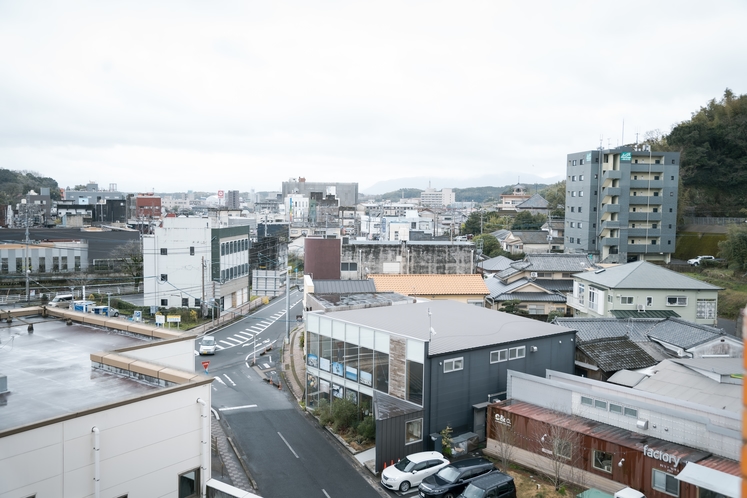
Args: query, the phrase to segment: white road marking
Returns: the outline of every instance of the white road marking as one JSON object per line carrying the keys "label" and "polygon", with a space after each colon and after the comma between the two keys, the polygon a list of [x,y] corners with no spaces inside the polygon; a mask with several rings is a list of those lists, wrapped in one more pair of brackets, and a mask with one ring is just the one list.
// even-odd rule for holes
{"label": "white road marking", "polygon": [[257,406],[256,404],[251,404],[253,405],[247,405],[232,407],[227,407],[219,408],[219,411],[229,411],[241,409],[258,407]]}
{"label": "white road marking", "polygon": [[216,348],[220,350],[224,349],[226,349],[218,344],[216,344]]}
{"label": "white road marking", "polygon": [[232,347],[235,345],[233,344],[225,341],[223,340],[218,341],[220,342],[227,345],[228,347]]}
{"label": "white road marking", "polygon": [[271,366],[267,363],[264,363],[263,366],[265,369],[269,369],[270,367]]}
{"label": "white road marking", "polygon": [[280,437],[285,443],[297,459],[300,458],[287,441],[282,435],[279,431],[278,434]]}
{"label": "white road marking", "polygon": [[221,378],[216,376],[216,377],[213,378],[225,386],[226,385]]}
{"label": "white road marking", "polygon": [[235,335],[235,336],[244,337],[248,337],[249,339],[253,338],[255,334],[253,334],[249,332],[240,332],[236,334]]}
{"label": "white road marking", "polygon": [[233,342],[237,344],[241,344],[246,341],[242,341],[234,337],[226,337],[225,339],[229,341]]}
{"label": "white road marking", "polygon": [[325,491],[327,490],[322,489],[323,492],[326,497],[327,498],[331,498],[330,495]]}
{"label": "white road marking", "polygon": [[230,382],[232,386],[236,386],[235,382],[233,381],[232,380],[227,374],[223,374],[226,379]]}

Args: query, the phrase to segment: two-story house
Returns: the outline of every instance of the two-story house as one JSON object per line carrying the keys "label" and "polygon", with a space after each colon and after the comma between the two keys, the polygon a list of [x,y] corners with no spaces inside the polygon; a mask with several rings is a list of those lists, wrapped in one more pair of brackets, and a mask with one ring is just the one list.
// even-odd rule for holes
{"label": "two-story house", "polygon": [[680,317],[690,322],[712,326],[717,324],[717,310],[718,292],[721,288],[686,276],[644,261],[639,261],[622,265],[573,275],[573,293],[568,295],[568,303],[577,317],[626,317],[633,313],[640,317],[651,316],[659,317],[674,316]]}

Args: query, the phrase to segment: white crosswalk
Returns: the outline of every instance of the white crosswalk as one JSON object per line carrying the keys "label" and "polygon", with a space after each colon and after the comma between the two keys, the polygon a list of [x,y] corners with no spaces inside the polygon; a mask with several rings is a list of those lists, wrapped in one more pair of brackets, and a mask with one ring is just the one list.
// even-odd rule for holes
{"label": "white crosswalk", "polygon": [[[243,330],[232,335],[221,339],[216,342],[216,350],[223,350],[238,346],[247,345],[251,346],[248,341],[256,342],[257,345],[269,342],[269,340],[265,340],[260,343],[259,335],[270,326],[285,316],[285,309],[272,315],[268,318],[264,318],[260,321],[248,326]],[[300,300],[292,303],[291,307],[295,306]]]}

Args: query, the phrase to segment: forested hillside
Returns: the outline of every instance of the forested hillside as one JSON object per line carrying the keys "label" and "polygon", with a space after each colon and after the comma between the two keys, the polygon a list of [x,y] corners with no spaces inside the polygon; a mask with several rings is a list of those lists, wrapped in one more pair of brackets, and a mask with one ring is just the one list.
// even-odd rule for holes
{"label": "forested hillside", "polygon": [[9,204],[14,204],[20,201],[31,188],[39,194],[41,187],[49,187],[51,196],[53,200],[59,200],[60,196],[58,184],[54,179],[46,177],[41,177],[34,173],[25,171],[14,171],[0,168],[0,204],[4,205]]}
{"label": "forested hillside", "polygon": [[680,196],[681,216],[745,216],[747,212],[747,95],[736,96],[728,88],[721,100],[713,99],[698,111],[693,113],[691,118],[676,125],[668,135],[661,135],[655,132],[649,135],[648,140],[654,150],[681,151],[681,176],[683,189]]}

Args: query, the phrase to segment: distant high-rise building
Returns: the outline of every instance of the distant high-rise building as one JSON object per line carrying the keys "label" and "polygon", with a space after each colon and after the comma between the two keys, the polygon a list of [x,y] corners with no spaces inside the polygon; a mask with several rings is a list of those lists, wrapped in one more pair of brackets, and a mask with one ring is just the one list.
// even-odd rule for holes
{"label": "distant high-rise building", "polygon": [[590,254],[599,262],[625,263],[640,260],[669,262],[675,251],[679,164],[680,154],[675,152],[656,152],[640,147],[622,147],[606,150],[594,150],[570,154],[567,157],[565,232],[564,240],[566,252]]}
{"label": "distant high-rise building", "polygon": [[231,210],[236,210],[240,209],[240,198],[238,190],[228,190],[226,200],[226,207]]}
{"label": "distant high-rise building", "polygon": [[428,207],[442,207],[452,205],[455,201],[455,193],[449,188],[445,188],[440,191],[430,187],[428,187],[425,191],[421,193],[421,205]]}
{"label": "distant high-rise building", "polygon": [[289,194],[301,194],[311,198],[311,193],[321,193],[322,197],[326,197],[333,194],[339,201],[339,206],[356,206],[358,203],[358,183],[312,182],[307,182],[304,177],[287,181],[282,183],[282,194],[281,199],[286,199]]}

